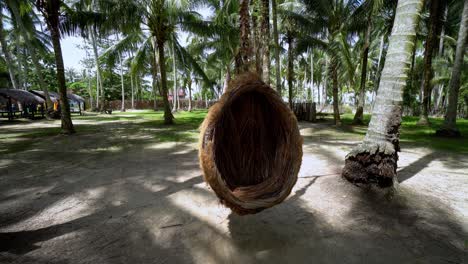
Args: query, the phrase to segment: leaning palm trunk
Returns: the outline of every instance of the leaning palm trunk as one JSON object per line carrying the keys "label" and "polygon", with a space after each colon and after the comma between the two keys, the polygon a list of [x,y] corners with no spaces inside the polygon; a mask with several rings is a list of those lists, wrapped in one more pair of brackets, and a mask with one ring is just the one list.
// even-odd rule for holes
{"label": "leaning palm trunk", "polygon": [[[14,64],[9,50],[6,42],[4,32],[3,25],[3,21],[0,20],[0,44],[2,47],[2,49],[8,69],[13,89],[20,89],[16,80],[15,73]],[[2,9],[0,6],[0,19],[2,16]]]}
{"label": "leaning palm trunk", "polygon": [[[26,46],[30,54],[35,70],[37,76],[39,80],[39,86],[43,92],[46,100],[46,105],[47,109],[52,109],[53,105],[49,95],[48,90],[43,77],[42,68],[36,55],[35,49],[33,47],[26,28],[24,25],[20,15],[16,0],[12,0],[10,6],[16,21],[22,34],[26,44]],[[48,113],[45,114],[48,115]]]}
{"label": "leaning palm trunk", "polygon": [[383,188],[393,186],[396,174],[399,147],[399,130],[401,122],[402,106],[401,108],[403,88],[405,87],[416,33],[416,27],[420,18],[420,14],[423,4],[423,0],[400,0],[397,7],[396,16],[389,43],[388,54],[382,74],[370,124],[363,143],[353,149],[346,157],[343,173],[344,178],[356,185],[376,185]]}
{"label": "leaning palm trunk", "polygon": [[57,78],[59,91],[61,110],[61,125],[62,133],[67,134],[71,134],[75,133],[74,127],[71,119],[70,112],[70,108],[68,100],[66,85],[65,80],[64,65],[60,42],[59,21],[59,12],[61,1],[59,0],[39,0],[39,9],[43,12],[50,32],[54,50],[57,74]]}
{"label": "leaning palm trunk", "polygon": [[462,15],[458,37],[454,65],[452,71],[452,76],[449,84],[448,99],[448,104],[443,127],[435,133],[438,135],[441,136],[447,136],[451,137],[462,136],[456,126],[457,109],[460,83],[461,72],[463,68],[463,61],[468,35],[468,0],[464,0],[464,7]]}

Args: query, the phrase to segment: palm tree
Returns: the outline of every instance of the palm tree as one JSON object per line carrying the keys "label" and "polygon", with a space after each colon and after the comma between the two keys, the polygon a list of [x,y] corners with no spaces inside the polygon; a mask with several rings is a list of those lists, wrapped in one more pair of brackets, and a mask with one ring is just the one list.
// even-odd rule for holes
{"label": "palm tree", "polygon": [[456,126],[457,109],[460,84],[461,73],[463,66],[463,61],[468,35],[468,0],[464,0],[464,6],[461,19],[457,42],[454,66],[452,72],[452,76],[450,80],[449,87],[448,105],[445,116],[444,123],[443,127],[437,131],[436,130],[436,135],[443,136],[456,137],[461,135],[459,131]]}
{"label": "palm tree", "polygon": [[339,91],[340,87],[339,78],[340,72],[348,72],[349,80],[354,85],[354,74],[356,66],[350,61],[349,52],[350,47],[347,43],[347,38],[358,29],[363,29],[363,24],[367,21],[361,17],[362,12],[358,12],[362,1],[352,0],[348,1],[320,0],[303,0],[309,14],[305,21],[302,16],[297,18],[300,23],[310,34],[301,38],[299,45],[301,49],[316,47],[322,49],[328,53],[330,62],[327,70],[332,82],[333,108],[335,125],[341,125],[339,110]]}
{"label": "palm tree", "polygon": [[[21,14],[20,10],[31,10],[31,5],[24,0],[6,0],[5,2],[7,6],[14,18],[17,27],[24,39],[27,48],[32,60],[34,66],[35,72],[38,78],[39,82],[39,86],[44,93],[46,101],[46,105],[49,110],[51,109],[53,105],[50,99],[47,87],[43,76],[42,67],[37,57],[36,50],[33,45],[33,37],[29,36],[35,31],[33,23],[29,14],[25,13]],[[48,112],[45,113],[48,115]]]}
{"label": "palm tree", "polygon": [[[158,81],[153,81],[153,89],[154,93],[159,90],[163,100],[164,108],[164,124],[173,124],[173,117],[168,99],[168,89],[166,63],[166,50],[173,43],[175,46],[175,51],[176,55],[185,51],[177,41],[176,31],[182,30],[199,34],[208,34],[207,24],[202,20],[200,15],[194,12],[189,10],[191,1],[159,0],[152,0],[145,2],[130,0],[120,1],[110,0],[108,1],[99,2],[101,11],[114,14],[106,23],[111,27],[117,25],[126,36],[116,46],[116,51],[121,51],[139,44],[140,46],[135,58],[135,62],[143,62],[147,59],[152,58],[151,64],[153,77],[158,79]],[[195,63],[193,60],[189,63]]]}
{"label": "palm tree", "polygon": [[382,188],[393,186],[396,174],[399,147],[399,129],[401,122],[402,109],[401,105],[403,89],[406,84],[412,51],[415,44],[416,28],[418,24],[424,0],[399,0],[393,28],[389,43],[388,57],[385,63],[369,127],[363,143],[356,147],[346,156],[345,165],[342,174],[344,178],[356,185],[367,185],[374,184]]}
{"label": "palm tree", "polygon": [[275,62],[275,67],[276,87],[277,91],[281,96],[281,78],[280,71],[281,73],[280,64],[280,50],[279,41],[277,11],[277,2],[276,0],[272,0],[271,4],[272,6],[273,31],[274,56]]}
{"label": "palm tree", "polygon": [[252,50],[250,40],[250,25],[249,4],[249,0],[240,0],[239,14],[240,42],[240,46],[236,61],[236,71],[239,73],[250,71],[249,70],[252,58]]}
{"label": "palm tree", "polygon": [[361,62],[361,74],[359,91],[358,102],[356,112],[353,121],[354,124],[363,124],[363,116],[364,112],[365,98],[367,75],[367,71],[369,51],[371,43],[371,33],[373,26],[373,18],[381,8],[383,2],[376,0],[367,0],[363,6],[362,11],[367,13],[366,19],[367,23],[366,29],[364,33],[364,41],[362,49]]}
{"label": "palm tree", "polygon": [[7,44],[4,31],[3,24],[3,16],[2,12],[4,7],[3,8],[2,3],[0,3],[0,44],[2,48],[2,51],[4,55],[7,66],[9,73],[13,89],[19,89],[19,86],[16,80],[15,67],[15,63],[14,63]]}
{"label": "palm tree", "polygon": [[61,123],[62,133],[67,134],[71,134],[75,133],[74,127],[70,115],[70,108],[68,100],[65,79],[65,72],[61,48],[60,39],[59,23],[60,23],[59,11],[61,7],[61,0],[37,0],[36,6],[42,13],[46,21],[47,26],[51,34],[52,41],[54,49],[56,66],[57,74],[57,79],[59,91],[60,98],[61,112]]}
{"label": "palm tree", "polygon": [[262,59],[263,61],[262,66],[263,66],[262,73],[263,80],[266,84],[270,85],[270,69],[271,65],[270,60],[270,51],[269,47],[270,43],[270,35],[269,4],[269,0],[262,0],[262,6],[261,11],[262,9],[261,22],[261,29],[262,51]]}
{"label": "palm tree", "polygon": [[433,76],[432,63],[433,54],[434,49],[437,45],[437,37],[439,34],[442,25],[441,20],[443,12],[442,1],[438,0],[430,0],[430,12],[428,30],[428,34],[427,39],[425,43],[424,62],[424,70],[423,91],[422,112],[420,118],[418,122],[419,125],[427,125],[430,123],[428,117],[430,105],[430,95],[432,91],[432,87],[431,82]]}

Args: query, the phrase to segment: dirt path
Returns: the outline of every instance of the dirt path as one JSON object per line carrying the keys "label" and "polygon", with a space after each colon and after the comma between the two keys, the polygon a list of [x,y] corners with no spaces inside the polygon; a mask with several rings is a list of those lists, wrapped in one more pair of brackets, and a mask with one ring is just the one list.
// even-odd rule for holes
{"label": "dirt path", "polygon": [[[34,144],[26,151],[0,156],[0,263],[468,263],[468,157],[447,153],[435,153],[428,149],[404,148],[400,158],[400,184],[397,194],[390,200],[386,196],[359,189],[343,181],[339,176],[345,155],[357,141],[353,139],[343,140],[328,136],[313,136],[323,126],[311,124],[300,124],[305,139],[303,164],[298,182],[291,196],[282,204],[256,215],[240,217],[219,205],[214,195],[203,181],[198,166],[196,144],[167,142],[159,143],[151,137],[152,130],[134,130],[139,125],[131,122],[110,122],[101,126],[104,133],[86,133],[70,137],[54,136]],[[17,132],[18,126],[2,127]]]}

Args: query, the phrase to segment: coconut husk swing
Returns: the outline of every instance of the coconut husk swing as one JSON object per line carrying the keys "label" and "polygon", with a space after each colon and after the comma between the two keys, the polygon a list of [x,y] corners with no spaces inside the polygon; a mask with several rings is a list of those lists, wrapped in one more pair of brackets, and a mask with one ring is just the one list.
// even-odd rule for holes
{"label": "coconut husk swing", "polygon": [[242,215],[255,213],[280,203],[288,196],[296,182],[302,159],[302,141],[295,116],[274,89],[264,83],[254,74],[248,73],[239,76],[229,84],[227,90],[216,104],[211,107],[201,127],[199,155],[200,165],[203,171],[205,180],[211,187],[222,203],[236,213]]}

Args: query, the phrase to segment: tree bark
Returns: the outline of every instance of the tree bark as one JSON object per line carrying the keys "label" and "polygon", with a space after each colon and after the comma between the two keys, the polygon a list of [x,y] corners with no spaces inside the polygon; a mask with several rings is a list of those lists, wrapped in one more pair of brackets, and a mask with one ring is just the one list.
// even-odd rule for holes
{"label": "tree bark", "polygon": [[188,111],[191,112],[192,110],[192,95],[191,91],[192,87],[191,89],[192,83],[191,75],[190,73],[189,78],[187,83],[188,87],[188,94],[189,98],[188,103]]}
{"label": "tree bark", "polygon": [[451,79],[449,84],[448,97],[448,103],[444,121],[443,127],[436,132],[436,135],[443,136],[456,137],[461,135],[459,131],[456,126],[457,110],[458,100],[460,85],[461,74],[463,67],[463,60],[466,47],[468,32],[468,0],[464,0],[464,6],[459,30],[457,42],[454,66],[453,66]]}
{"label": "tree bark", "polygon": [[239,55],[238,59],[241,60],[237,63],[236,63],[239,68],[237,69],[238,73],[241,73],[249,71],[252,55],[252,50],[250,40],[250,27],[249,4],[249,0],[241,0],[239,13],[240,17],[239,19],[240,23],[240,44]]}
{"label": "tree bark", "polygon": [[119,53],[120,68],[121,86],[121,102],[122,100],[121,107],[121,111],[124,112],[125,112],[125,92],[124,81],[123,66],[121,54]]}
{"label": "tree bark", "polygon": [[177,75],[176,62],[175,47],[174,42],[173,40],[171,47],[172,58],[173,64],[173,105],[172,111],[174,112],[178,110],[177,104],[178,100],[177,93],[178,95],[177,88]]}
{"label": "tree bark", "polygon": [[336,64],[335,58],[332,58],[331,72],[333,85],[332,91],[333,101],[333,106],[334,122],[336,126],[340,126],[341,124],[340,114],[339,107],[339,102],[338,91],[339,93],[338,74],[337,70],[338,66]]}
{"label": "tree bark", "polygon": [[228,87],[228,86],[231,79],[230,67],[229,63],[226,67],[226,74],[223,87],[223,93],[225,93]]}
{"label": "tree bark", "polygon": [[253,11],[251,17],[252,24],[252,29],[251,31],[252,35],[251,40],[254,52],[255,60],[255,71],[257,75],[261,78],[262,78],[262,47],[263,43],[262,41],[262,37],[261,20],[259,24],[259,22],[257,18],[261,16],[259,11],[260,7],[260,3],[259,2],[264,0],[250,0],[250,3],[253,7]]}
{"label": "tree bark", "polygon": [[364,40],[365,39],[362,55],[361,73],[361,77],[359,94],[357,108],[356,112],[354,117],[353,124],[362,125],[363,123],[365,100],[365,89],[367,73],[367,63],[370,44],[370,38],[372,27],[372,18],[370,14],[368,17],[367,31],[366,29]]}
{"label": "tree bark", "polygon": [[74,127],[71,119],[70,112],[70,108],[67,93],[66,83],[65,80],[64,65],[60,42],[59,21],[59,16],[60,0],[49,0],[45,2],[48,7],[47,13],[46,18],[48,27],[51,34],[52,41],[54,50],[57,74],[57,78],[59,91],[61,111],[61,128],[63,134],[71,134],[75,133]]}
{"label": "tree bark", "polygon": [[430,15],[429,19],[430,23],[429,27],[428,36],[425,44],[424,61],[424,74],[423,89],[422,112],[420,118],[418,122],[419,125],[429,125],[430,123],[428,118],[431,99],[431,95],[432,89],[431,81],[433,76],[432,64],[433,52],[434,48],[437,44],[437,40],[438,28],[440,28],[441,23],[440,22],[440,0],[431,0]]}
{"label": "tree bark", "polygon": [[281,95],[281,91],[282,89],[281,85],[280,62],[280,55],[279,36],[278,31],[277,10],[277,4],[276,0],[272,0],[272,8],[273,30],[273,34],[274,54],[276,66],[275,65],[276,88],[277,92]]}
{"label": "tree bark", "polygon": [[[0,19],[0,45],[2,46],[2,50],[5,57],[5,59],[9,73],[13,89],[19,89],[19,86],[17,81],[16,80],[15,69],[15,64],[12,59],[12,57],[9,50],[8,49],[7,43],[5,37],[3,25],[3,20],[4,19]],[[2,8],[0,8],[0,18],[2,18],[3,14],[2,13]]]}
{"label": "tree bark", "polygon": [[294,57],[293,48],[293,38],[290,33],[287,33],[288,53],[288,65],[287,72],[288,92],[288,97],[290,109],[293,110],[293,84],[294,74],[293,55]]}
{"label": "tree bark", "polygon": [[174,118],[171,111],[168,99],[167,86],[166,66],[165,66],[164,43],[164,38],[161,37],[157,38],[156,43],[158,53],[159,61],[159,70],[161,78],[161,96],[163,97],[164,109],[164,124],[173,124],[173,120]]}
{"label": "tree bark", "polygon": [[370,123],[364,141],[347,155],[345,161],[345,166],[342,173],[343,177],[352,183],[359,186],[375,185],[383,188],[393,186],[396,174],[399,147],[399,130],[401,122],[402,106],[401,108],[403,90],[406,84],[413,46],[415,45],[416,28],[419,21],[424,0],[415,1],[411,0],[399,0],[395,19],[389,43],[388,54],[392,54],[386,59]]}
{"label": "tree bark", "polygon": [[270,40],[270,27],[269,4],[270,0],[262,0],[262,20],[261,24],[262,32],[262,55],[263,61],[262,65],[263,69],[262,76],[263,80],[266,84],[270,85],[270,69],[271,65],[270,60],[270,46],[269,48]]}

